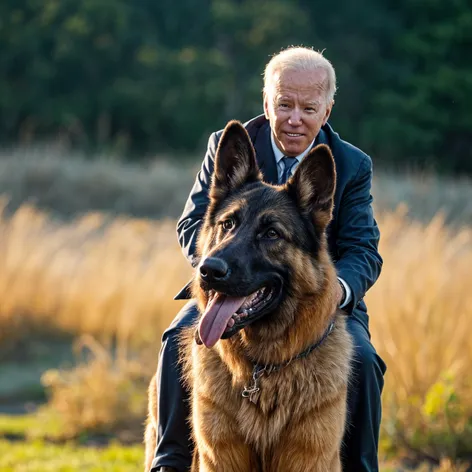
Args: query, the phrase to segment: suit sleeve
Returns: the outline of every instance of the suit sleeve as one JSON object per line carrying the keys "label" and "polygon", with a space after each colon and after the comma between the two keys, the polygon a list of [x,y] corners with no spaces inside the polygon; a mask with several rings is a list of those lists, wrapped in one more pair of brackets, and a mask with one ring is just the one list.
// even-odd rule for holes
{"label": "suit sleeve", "polygon": [[373,214],[371,190],[372,178],[372,161],[368,156],[364,156],[356,176],[345,190],[339,209],[337,235],[337,258],[336,267],[338,276],[346,282],[351,289],[352,298],[349,304],[344,308],[350,313],[360,302],[368,290],[375,282],[380,274],[383,262],[378,250],[378,246],[380,235],[378,227]]}
{"label": "suit sleeve", "polygon": [[209,139],[207,150],[201,169],[198,173],[195,182],[188,198],[182,214],[177,224],[177,232],[178,240],[184,255],[189,261],[194,268],[198,265],[198,260],[195,255],[197,239],[209,201],[208,193],[214,168],[214,160],[218,143],[218,137],[217,133],[213,133]]}

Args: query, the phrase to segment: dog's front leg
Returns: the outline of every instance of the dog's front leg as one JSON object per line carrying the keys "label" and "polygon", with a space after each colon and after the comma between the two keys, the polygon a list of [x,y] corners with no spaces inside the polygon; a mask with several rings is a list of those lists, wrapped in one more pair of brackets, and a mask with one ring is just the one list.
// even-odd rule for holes
{"label": "dog's front leg", "polygon": [[305,414],[293,419],[288,425],[278,444],[275,448],[268,471],[286,471],[321,472],[341,472],[340,448],[344,430],[344,420],[346,412],[345,405],[345,395],[340,394],[338,400],[320,408],[307,410]]}
{"label": "dog's front leg", "polygon": [[[345,413],[344,402],[339,405],[335,403],[324,409],[314,411],[308,411],[306,415],[289,424],[279,443],[274,449],[274,453],[271,458],[269,471],[292,471],[315,472],[341,472],[340,450],[344,427],[344,417]],[[342,395],[341,400],[346,400]]]}
{"label": "dog's front leg", "polygon": [[209,450],[205,448],[204,452],[199,453],[199,459],[198,466],[192,466],[192,472],[259,472],[260,468],[248,447],[242,444],[234,444],[230,445],[221,443],[217,446],[218,450]]}
{"label": "dog's front leg", "polygon": [[260,472],[260,467],[257,456],[253,450],[245,441],[237,427],[236,419],[211,402],[207,401],[198,401],[198,407],[194,409],[193,420],[196,449],[196,460],[192,466],[192,472]]}
{"label": "dog's front leg", "polygon": [[300,443],[285,444],[281,446],[279,451],[277,451],[271,459],[271,464],[267,471],[292,471],[315,472],[341,472],[341,464],[339,452],[334,452],[334,454],[322,455],[327,453],[325,453],[317,447],[316,443],[306,443],[302,444]]}

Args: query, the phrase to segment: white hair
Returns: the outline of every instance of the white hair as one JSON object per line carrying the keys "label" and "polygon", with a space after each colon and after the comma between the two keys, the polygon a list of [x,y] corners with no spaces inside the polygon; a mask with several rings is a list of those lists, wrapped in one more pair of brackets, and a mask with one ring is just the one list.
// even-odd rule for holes
{"label": "white hair", "polygon": [[327,104],[331,104],[334,99],[336,88],[336,78],[335,71],[330,61],[325,58],[322,53],[306,47],[289,47],[272,57],[265,67],[264,76],[264,94],[267,95],[273,86],[272,82],[275,74],[284,70],[307,71],[314,71],[320,69],[326,70],[327,78],[325,85],[326,96]]}

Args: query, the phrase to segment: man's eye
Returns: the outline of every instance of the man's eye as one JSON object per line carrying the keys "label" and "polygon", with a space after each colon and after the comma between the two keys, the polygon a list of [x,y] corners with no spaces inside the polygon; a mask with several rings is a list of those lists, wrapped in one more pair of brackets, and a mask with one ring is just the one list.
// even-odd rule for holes
{"label": "man's eye", "polygon": [[231,219],[227,219],[222,222],[222,226],[224,231],[229,231],[233,229],[235,224],[234,225],[234,220],[230,218]]}
{"label": "man's eye", "polygon": [[280,235],[279,234],[275,229],[271,228],[265,233],[265,238],[273,240],[278,239],[279,239]]}

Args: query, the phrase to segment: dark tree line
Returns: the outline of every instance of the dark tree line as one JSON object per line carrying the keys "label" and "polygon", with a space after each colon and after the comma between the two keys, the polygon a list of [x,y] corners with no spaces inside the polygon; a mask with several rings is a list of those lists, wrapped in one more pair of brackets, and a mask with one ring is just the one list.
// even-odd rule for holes
{"label": "dark tree line", "polygon": [[0,4],[0,140],[3,144],[60,138],[79,148],[122,151],[131,156],[170,150],[186,152],[202,148],[210,131],[222,127],[228,119],[237,118],[243,120],[261,112],[262,71],[271,54],[290,44],[305,44],[324,51],[337,69],[339,89],[331,122],[343,136],[371,154],[378,164],[424,166],[443,172],[472,172],[472,10],[469,0],[410,0],[313,2],[306,0],[79,0],[3,0]]}

